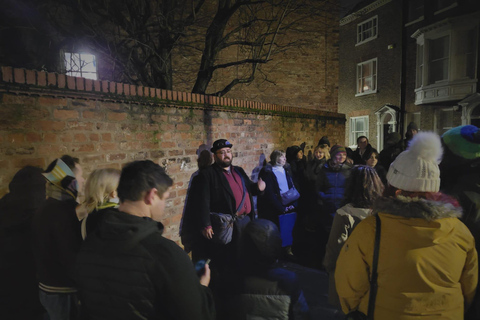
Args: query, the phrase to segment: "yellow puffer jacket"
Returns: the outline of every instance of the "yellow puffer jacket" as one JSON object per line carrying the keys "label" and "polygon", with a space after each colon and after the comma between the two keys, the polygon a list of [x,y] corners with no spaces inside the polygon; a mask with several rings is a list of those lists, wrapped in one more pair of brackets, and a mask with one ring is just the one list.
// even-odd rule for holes
{"label": "yellow puffer jacket", "polygon": [[[459,212],[449,203],[400,197],[394,198],[382,198],[373,210],[379,214],[382,223],[378,269],[378,288],[375,306],[374,319],[449,319],[456,320],[463,319],[464,309],[473,299],[478,279],[478,259],[473,236],[462,222],[457,219]],[[367,218],[358,225],[343,247],[337,262],[335,276],[336,286],[343,311],[347,313],[356,309],[367,314],[370,287],[369,279],[373,257],[375,230],[375,216]]]}

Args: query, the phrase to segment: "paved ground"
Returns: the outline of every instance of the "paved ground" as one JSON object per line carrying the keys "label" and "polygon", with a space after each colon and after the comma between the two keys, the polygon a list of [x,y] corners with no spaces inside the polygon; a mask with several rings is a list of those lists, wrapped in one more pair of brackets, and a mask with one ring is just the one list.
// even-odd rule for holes
{"label": "paved ground", "polygon": [[327,303],[328,297],[328,275],[325,271],[304,267],[298,264],[290,262],[282,262],[282,265],[287,269],[296,273],[302,287],[312,314],[312,320],[337,320],[344,319],[344,315]]}

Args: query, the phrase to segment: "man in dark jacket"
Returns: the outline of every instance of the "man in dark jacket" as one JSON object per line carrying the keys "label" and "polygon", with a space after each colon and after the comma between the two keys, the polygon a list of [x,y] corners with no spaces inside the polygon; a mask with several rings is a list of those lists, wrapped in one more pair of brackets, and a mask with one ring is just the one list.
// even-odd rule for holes
{"label": "man in dark jacket", "polygon": [[103,220],[97,229],[87,237],[78,256],[76,270],[76,278],[85,317],[95,319],[214,319],[215,315],[212,295],[207,287],[210,281],[210,271],[207,265],[199,281],[189,257],[178,245],[162,236],[163,226],[159,221],[164,218],[164,212],[172,180],[160,166],[150,161],[137,161],[128,164],[123,168],[117,192],[120,199],[119,209],[106,209]]}
{"label": "man in dark jacket", "polygon": [[51,163],[44,174],[48,182],[46,189],[48,199],[42,209],[33,217],[33,244],[37,273],[37,278],[39,282],[39,293],[40,301],[48,313],[51,319],[75,319],[77,310],[76,288],[72,276],[76,256],[81,244],[80,222],[77,217],[75,209],[77,205],[77,193],[82,190],[84,181],[82,168],[79,164],[79,159],[65,155]]}
{"label": "man in dark jacket", "polygon": [[[261,179],[256,183],[252,182],[243,169],[232,165],[233,158],[233,154],[231,149],[233,145],[225,139],[221,139],[215,141],[211,150],[214,155],[214,162],[211,166],[200,172],[193,183],[197,185],[195,194],[191,194],[192,200],[187,209],[190,213],[197,216],[198,230],[204,237],[204,246],[199,246],[192,248],[193,252],[197,249],[204,250],[207,257],[212,259],[212,265],[222,269],[235,266],[236,261],[236,241],[241,230],[240,226],[245,225],[250,219],[249,215],[254,213],[254,208],[252,196],[260,194],[265,188],[265,182]],[[232,241],[226,245],[216,243],[215,235],[210,218],[210,212],[236,215],[237,220]],[[245,192],[245,199],[241,208],[239,208]],[[245,190],[243,188],[242,179],[245,185]]]}
{"label": "man in dark jacket", "polygon": [[372,153],[372,148],[373,148],[370,144],[368,138],[365,136],[361,136],[357,138],[357,147],[355,151],[353,152],[352,157],[353,160],[355,165],[362,164],[360,165],[365,165],[367,160],[369,159]]}

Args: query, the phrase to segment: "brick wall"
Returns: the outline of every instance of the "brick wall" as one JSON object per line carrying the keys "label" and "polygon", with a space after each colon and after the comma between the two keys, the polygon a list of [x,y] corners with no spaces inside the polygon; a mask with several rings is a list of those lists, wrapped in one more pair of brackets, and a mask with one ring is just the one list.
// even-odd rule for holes
{"label": "brick wall", "polygon": [[312,150],[322,135],[328,135],[331,143],[344,142],[345,118],[343,114],[263,103],[215,97],[129,85],[105,81],[95,81],[52,73],[2,67],[0,80],[0,197],[8,192],[8,184],[15,173],[26,164],[44,168],[54,159],[64,154],[70,154],[79,158],[84,168],[86,178],[94,168],[114,167],[120,169],[124,163],[135,160],[150,159],[165,167],[174,180],[174,188],[167,205],[167,215],[164,221],[167,237],[178,241],[178,228],[189,178],[196,169],[197,151],[201,145],[211,145],[217,138],[228,138],[233,144],[235,164],[240,165],[248,172],[252,172],[263,153],[267,158],[274,149],[307,142],[307,152]]}

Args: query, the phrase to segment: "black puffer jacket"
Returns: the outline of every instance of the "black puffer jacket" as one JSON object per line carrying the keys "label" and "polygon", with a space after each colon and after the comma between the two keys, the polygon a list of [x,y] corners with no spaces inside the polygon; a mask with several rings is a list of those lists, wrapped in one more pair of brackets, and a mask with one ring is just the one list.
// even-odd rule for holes
{"label": "black puffer jacket", "polygon": [[76,268],[76,278],[82,303],[87,319],[214,319],[213,300],[209,289],[201,285],[188,256],[174,242],[162,237],[163,225],[148,218],[137,217],[114,209],[106,209],[101,225],[87,237],[78,256]]}

